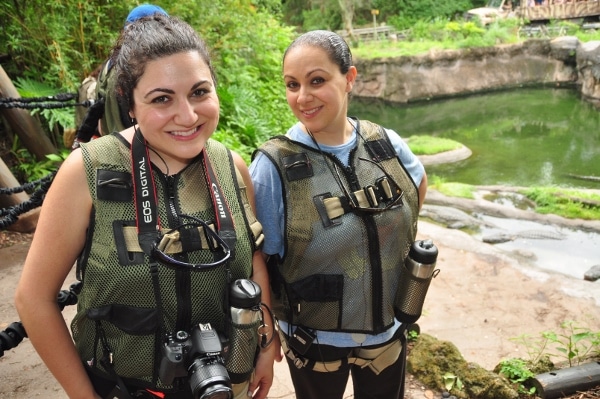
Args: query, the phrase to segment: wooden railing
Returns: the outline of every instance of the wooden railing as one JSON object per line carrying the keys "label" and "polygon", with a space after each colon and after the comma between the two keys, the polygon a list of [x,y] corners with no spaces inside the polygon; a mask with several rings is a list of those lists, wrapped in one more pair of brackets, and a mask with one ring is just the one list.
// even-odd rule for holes
{"label": "wooden railing", "polygon": [[[405,37],[405,34],[402,32],[398,32],[391,26],[384,25],[379,27],[362,28],[352,29],[352,35],[353,37],[362,41],[376,40],[393,39],[401,39]],[[340,30],[335,32],[345,39],[351,38],[347,30]]]}

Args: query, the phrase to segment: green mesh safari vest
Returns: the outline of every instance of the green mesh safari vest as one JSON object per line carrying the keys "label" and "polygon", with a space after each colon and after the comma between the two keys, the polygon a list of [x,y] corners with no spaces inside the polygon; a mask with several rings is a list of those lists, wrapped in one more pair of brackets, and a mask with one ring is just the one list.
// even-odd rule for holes
{"label": "green mesh safari vest", "polygon": [[[223,296],[227,286],[225,266],[196,271],[159,265],[158,274],[162,312],[162,320],[158,312],[148,258],[136,244],[135,213],[132,186],[130,145],[119,135],[114,133],[81,146],[93,207],[85,248],[78,263],[78,273],[83,282],[82,290],[78,298],[78,310],[71,326],[76,346],[83,361],[95,372],[110,378],[110,374],[99,362],[105,354],[103,342],[107,343],[112,354],[114,370],[124,381],[151,388],[170,389],[159,381],[156,373],[160,363],[160,350],[164,337],[159,332],[190,331],[191,327],[200,323],[210,323],[214,329],[223,332],[225,322]],[[206,152],[233,218],[236,233],[235,256],[230,265],[232,279],[249,278],[252,272],[252,256],[262,232],[248,205],[245,188],[236,179],[237,170],[228,150],[218,142],[210,139],[206,145]],[[200,156],[177,175],[167,177],[153,166],[153,176],[157,192],[158,216],[163,230],[169,230],[183,223],[175,219],[175,215],[190,215],[205,221],[215,221],[215,215]],[[208,263],[214,261],[212,252],[198,248],[202,237],[191,234],[187,238],[182,235],[172,248],[173,256],[183,256],[186,261],[193,263]]]}
{"label": "green mesh safari vest", "polygon": [[[285,212],[285,254],[278,269],[280,275],[271,278],[273,282],[281,280],[283,285],[274,287],[275,296],[282,298],[276,301],[275,312],[279,318],[293,324],[321,330],[369,333],[380,333],[394,324],[393,304],[403,262],[416,235],[418,211],[418,189],[398,158],[382,127],[367,121],[360,121],[357,127],[359,133],[357,147],[350,154],[349,167],[345,167],[336,157],[293,141],[283,135],[273,138],[259,148],[277,166],[282,182]],[[402,189],[401,201],[383,212],[352,212],[351,201],[367,208],[384,207],[390,194],[386,194],[391,179]]]}
{"label": "green mesh safari vest", "polygon": [[119,106],[116,94],[116,75],[109,59],[103,66],[98,78],[98,82],[96,86],[96,99],[104,99],[104,111],[101,120],[102,135],[108,135],[115,132],[119,132],[132,125],[129,123],[125,124],[123,120],[128,120],[128,115],[124,115]]}

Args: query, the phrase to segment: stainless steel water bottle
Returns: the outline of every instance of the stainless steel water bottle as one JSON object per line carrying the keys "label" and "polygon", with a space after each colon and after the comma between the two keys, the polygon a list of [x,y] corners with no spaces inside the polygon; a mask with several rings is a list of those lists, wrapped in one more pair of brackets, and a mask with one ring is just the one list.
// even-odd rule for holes
{"label": "stainless steel water bottle", "polygon": [[394,305],[395,314],[398,320],[408,324],[416,322],[421,315],[424,302],[431,279],[437,275],[440,269],[435,269],[437,260],[438,252],[437,248],[431,239],[415,241],[411,247],[408,255],[401,270],[400,279]]}
{"label": "stainless steel water bottle", "polygon": [[225,365],[232,383],[237,384],[248,381],[254,368],[255,359],[259,346],[258,330],[262,323],[261,304],[261,287],[253,281],[248,279],[238,279],[231,284],[229,290],[229,303],[231,320],[228,327],[229,352],[225,359]]}
{"label": "stainless steel water bottle", "polygon": [[233,282],[230,287],[230,303],[231,319],[234,324],[244,325],[251,324],[259,320],[261,315],[259,306],[261,302],[261,289],[259,285],[253,281],[248,279],[238,279]]}

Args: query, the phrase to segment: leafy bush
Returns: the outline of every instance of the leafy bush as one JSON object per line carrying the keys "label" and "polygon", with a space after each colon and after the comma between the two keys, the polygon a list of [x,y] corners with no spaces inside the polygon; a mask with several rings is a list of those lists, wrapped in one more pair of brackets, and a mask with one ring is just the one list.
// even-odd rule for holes
{"label": "leafy bush", "polygon": [[[284,131],[295,121],[285,101],[284,86],[281,77],[281,59],[283,51],[292,40],[293,30],[282,26],[270,13],[279,9],[279,4],[272,0],[263,0],[257,3],[249,0],[183,0],[178,2],[154,1],[169,13],[190,23],[205,40],[212,51],[212,56],[219,82],[218,88],[222,107],[220,128],[225,131],[216,136],[223,138],[227,135],[240,135],[230,142],[248,160],[252,149],[269,137]],[[21,97],[42,96],[75,91],[79,84],[93,69],[107,58],[130,10],[140,3],[136,1],[108,2],[102,0],[47,2],[32,0],[20,2],[0,0],[0,54],[10,54],[11,60],[2,64],[9,76],[15,81],[20,82]],[[62,144],[58,138],[60,131],[74,126],[74,111],[70,109],[37,111],[50,131],[54,131],[54,143]]]}
{"label": "leafy bush", "polygon": [[525,384],[532,379],[535,375],[529,368],[527,364],[524,360],[516,358],[502,360],[499,365],[499,373],[505,376],[510,382],[517,385],[519,393],[534,394],[536,390],[536,387],[527,388]]}
{"label": "leafy bush", "polygon": [[536,373],[543,372],[543,369],[551,369],[555,368],[552,360],[563,360],[567,366],[572,367],[590,359],[598,359],[600,355],[600,331],[593,330],[584,323],[570,320],[561,323],[559,331],[543,331],[537,336],[532,336],[528,334],[523,334],[517,337],[511,338],[511,340],[525,346],[529,358],[526,362],[513,359],[509,359],[509,368],[513,368],[513,372],[524,375],[525,371],[518,372],[514,370],[527,368]]}

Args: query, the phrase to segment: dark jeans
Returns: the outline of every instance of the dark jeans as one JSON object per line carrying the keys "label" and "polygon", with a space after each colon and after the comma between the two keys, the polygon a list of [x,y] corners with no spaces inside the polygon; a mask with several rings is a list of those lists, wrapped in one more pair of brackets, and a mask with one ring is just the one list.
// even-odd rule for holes
{"label": "dark jeans", "polygon": [[[398,359],[391,365],[384,369],[378,376],[368,367],[363,368],[350,364],[343,365],[339,370],[332,372],[324,372],[314,371],[306,367],[299,369],[286,356],[297,399],[342,399],[350,375],[352,375],[354,398],[359,399],[403,399],[404,395],[406,352],[406,346],[403,342],[403,348]],[[313,344],[303,357],[324,362],[333,361],[347,357],[354,348],[340,348],[324,345]]]}

